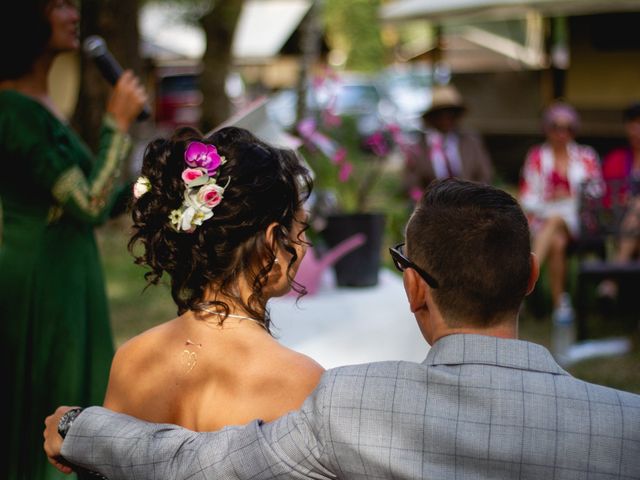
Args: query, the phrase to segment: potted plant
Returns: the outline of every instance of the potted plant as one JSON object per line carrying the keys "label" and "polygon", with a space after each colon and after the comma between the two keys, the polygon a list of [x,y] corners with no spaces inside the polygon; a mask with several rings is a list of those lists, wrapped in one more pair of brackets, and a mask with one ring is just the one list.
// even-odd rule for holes
{"label": "potted plant", "polygon": [[305,143],[302,152],[314,173],[317,195],[322,199],[333,199],[320,208],[316,209],[314,227],[330,248],[354,235],[362,232],[366,238],[365,243],[335,262],[336,281],[339,286],[360,287],[377,285],[385,226],[385,214],[372,207],[372,198],[387,166],[387,161],[399,139],[400,133],[395,126],[378,123],[374,129],[364,131],[358,127],[362,119],[355,116],[333,114],[331,109],[323,109],[318,116],[305,119],[298,126],[298,133]]}

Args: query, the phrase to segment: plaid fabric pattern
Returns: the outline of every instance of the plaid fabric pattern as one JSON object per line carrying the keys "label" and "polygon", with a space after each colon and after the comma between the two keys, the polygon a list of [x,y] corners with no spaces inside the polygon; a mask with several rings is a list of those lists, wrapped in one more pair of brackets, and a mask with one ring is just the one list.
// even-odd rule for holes
{"label": "plaid fabric pattern", "polygon": [[300,410],[267,425],[257,421],[242,427],[231,427],[215,433],[195,433],[174,426],[149,424],[96,407],[90,408],[76,419],[64,443],[63,455],[71,461],[101,472],[111,479],[326,478],[363,479],[417,478],[463,479],[640,479],[640,396],[578,381],[559,367],[545,348],[528,342],[475,335],[451,335],[436,342],[423,363],[385,362],[343,367],[327,371],[317,389]]}

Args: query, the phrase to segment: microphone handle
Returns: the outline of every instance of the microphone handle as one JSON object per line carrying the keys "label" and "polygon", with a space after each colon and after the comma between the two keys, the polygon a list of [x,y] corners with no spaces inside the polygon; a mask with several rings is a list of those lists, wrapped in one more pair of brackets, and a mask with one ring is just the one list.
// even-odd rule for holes
{"label": "microphone handle", "polygon": [[107,50],[94,58],[95,63],[102,75],[111,85],[115,85],[123,72],[122,68],[108,50]]}
{"label": "microphone handle", "polygon": [[[107,49],[106,51],[94,58],[95,64],[103,76],[111,85],[115,85],[122,74],[123,70],[119,63],[115,59]],[[147,119],[151,116],[151,110],[148,104],[145,103],[141,111],[135,120],[139,121],[143,121]]]}

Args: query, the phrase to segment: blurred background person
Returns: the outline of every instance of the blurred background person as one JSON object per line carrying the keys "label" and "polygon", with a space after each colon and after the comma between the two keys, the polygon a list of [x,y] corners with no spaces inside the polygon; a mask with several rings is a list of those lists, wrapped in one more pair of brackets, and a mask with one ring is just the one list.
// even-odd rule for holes
{"label": "blurred background person", "polygon": [[452,177],[485,183],[491,183],[493,175],[492,162],[481,138],[475,133],[461,127],[461,121],[466,111],[466,107],[458,90],[453,85],[436,85],[433,89],[432,103],[423,116],[424,129],[413,148],[407,150],[404,184],[413,199],[418,199],[432,180]]}
{"label": "blurred background person", "polygon": [[[622,117],[628,144],[616,149],[607,154],[603,162],[603,177],[609,190],[608,197],[612,202],[622,203],[622,207],[626,209],[620,229],[620,235],[616,247],[614,260],[622,263],[630,261],[638,251],[640,246],[640,102],[634,102],[623,111]],[[618,291],[618,285],[613,279],[607,279],[600,283],[598,290],[599,296],[613,299],[617,297]]]}
{"label": "blurred background person", "polygon": [[571,307],[569,294],[567,292],[567,249],[571,241],[577,238],[579,229],[578,216],[578,198],[584,181],[602,179],[598,155],[592,147],[575,143],[575,136],[579,126],[579,117],[575,109],[567,103],[555,102],[544,111],[542,122],[546,141],[542,144],[532,147],[527,154],[521,175],[520,190],[520,201],[528,216],[533,237],[533,251],[538,257],[540,264],[547,263],[554,318],[561,312],[570,312]]}
{"label": "blurred background person", "polygon": [[5,390],[6,429],[9,437],[0,472],[0,478],[9,480],[62,478],[41,453],[41,417],[56,404],[101,401],[104,395],[113,348],[102,270],[93,231],[94,227],[107,219],[120,193],[114,187],[131,142],[126,132],[141,110],[147,96],[130,71],[121,76],[109,101],[102,129],[99,153],[94,157],[84,143],[71,129],[52,101],[48,88],[48,73],[58,53],[78,50],[79,13],[71,0],[25,0],[4,5],[0,28],[0,166],[0,200],[2,208],[0,251],[0,337],[2,344],[2,380]]}

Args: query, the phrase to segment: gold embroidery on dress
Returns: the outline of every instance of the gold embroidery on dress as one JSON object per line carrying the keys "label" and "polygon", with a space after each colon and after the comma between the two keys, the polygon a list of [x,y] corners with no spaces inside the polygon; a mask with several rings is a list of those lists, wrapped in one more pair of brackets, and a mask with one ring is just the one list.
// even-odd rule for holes
{"label": "gold embroidery on dress", "polygon": [[47,217],[47,224],[52,224],[56,222],[62,217],[64,210],[60,205],[54,205],[49,209]]}
{"label": "gold embroidery on dress", "polygon": [[121,134],[113,133],[109,147],[106,156],[104,165],[98,174],[91,186],[90,195],[95,198],[103,193],[105,185],[113,173],[117,164],[119,159]]}
{"label": "gold embroidery on dress", "polygon": [[77,166],[73,166],[62,173],[58,178],[52,188],[52,195],[60,204],[64,204],[73,192],[87,184],[82,170]]}
{"label": "gold embroidery on dress", "polygon": [[110,190],[110,186],[119,174],[119,168],[121,161],[126,155],[130,147],[130,140],[129,136],[118,131],[112,133],[112,137],[106,157],[104,167],[100,172],[91,187],[91,196],[96,197],[105,196],[106,192]]}
{"label": "gold embroidery on dress", "polygon": [[[131,144],[129,136],[115,130],[112,135],[103,165],[93,182],[89,186],[81,169],[77,166],[72,167],[62,173],[53,186],[52,193],[55,199],[61,204],[65,203],[71,197],[81,210],[92,216],[97,216],[104,208],[107,202],[107,198],[120,171],[120,164],[129,151]],[[52,208],[49,213],[49,223],[53,222],[60,218],[61,213]]]}

